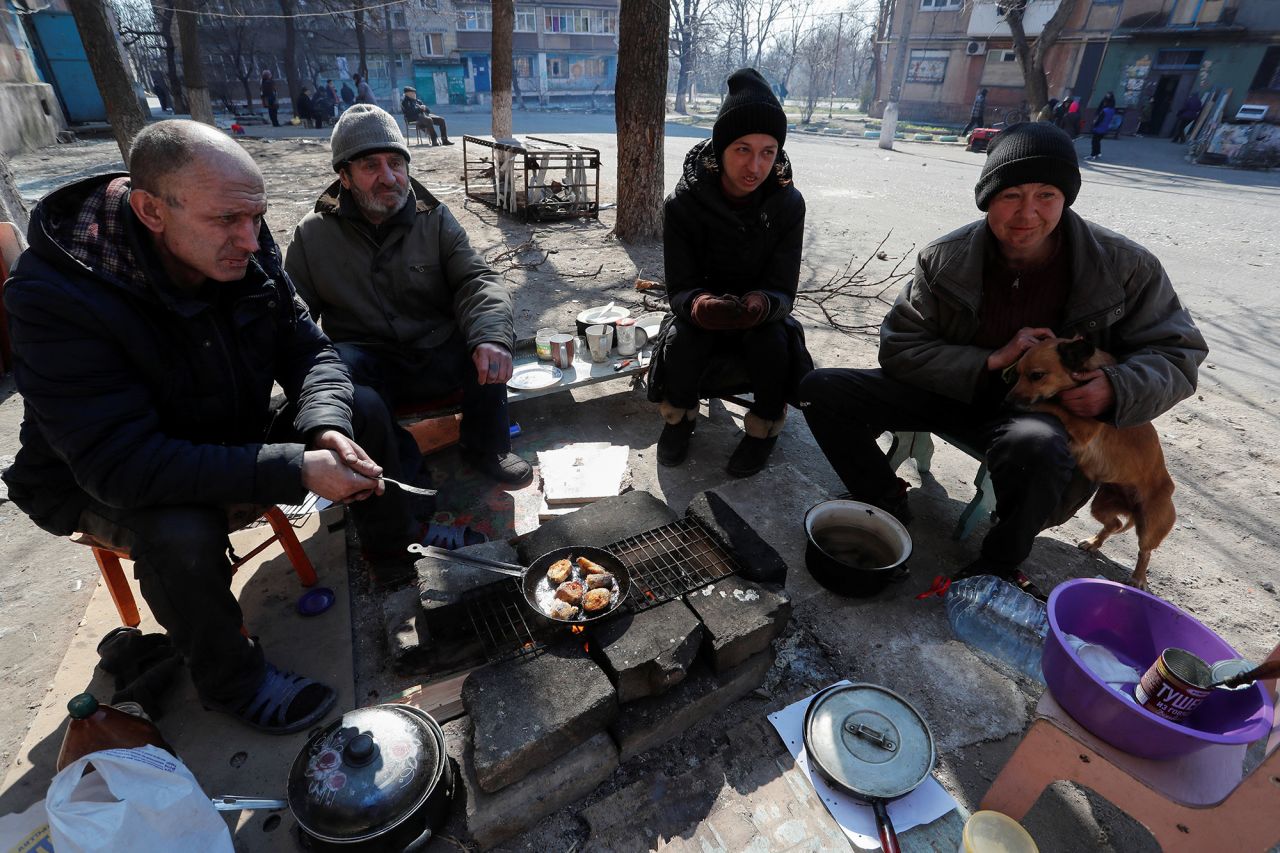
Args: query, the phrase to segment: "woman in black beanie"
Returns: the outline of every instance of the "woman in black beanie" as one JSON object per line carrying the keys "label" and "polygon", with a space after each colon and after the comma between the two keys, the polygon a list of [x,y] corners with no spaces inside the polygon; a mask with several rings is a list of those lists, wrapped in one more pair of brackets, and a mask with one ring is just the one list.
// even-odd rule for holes
{"label": "woman in black beanie", "polygon": [[666,284],[673,316],[660,330],[648,381],[650,400],[660,403],[665,424],[656,449],[661,465],[679,465],[687,456],[700,398],[750,388],[754,398],[744,422],[745,434],[726,466],[731,476],[750,476],[764,467],[782,429],[788,401],[795,401],[799,379],[813,367],[799,324],[791,315],[799,277],[805,210],[803,198],[792,184],[791,164],[782,148],[787,134],[787,118],[766,80],[748,67],[733,74],[711,138],[697,143],[685,158],[683,175],[664,207],[664,245]]}
{"label": "woman in black beanie", "polygon": [[1047,414],[1008,411],[1003,404],[1008,387],[1002,375],[1029,347],[1047,338],[1081,336],[1115,356],[1119,364],[1076,376],[1079,386],[1061,394],[1058,400],[1073,413],[1124,427],[1152,420],[1195,391],[1198,366],[1208,352],[1205,342],[1155,257],[1144,248],[1075,214],[1070,208],[1082,185],[1074,143],[1062,130],[1043,122],[1012,125],[993,139],[974,196],[985,217],[935,241],[919,252],[914,274],[881,324],[880,370],[829,369],[813,371],[801,384],[802,409],[817,441],[854,498],[881,507],[908,521],[907,483],[898,478],[875,441],[885,430],[943,432],[984,453],[996,495],[996,520],[984,539],[979,557],[953,575],[995,574],[1038,596],[1039,590],[1020,569],[1040,531],[1072,517],[1095,488],[1078,473],[1061,421]]}

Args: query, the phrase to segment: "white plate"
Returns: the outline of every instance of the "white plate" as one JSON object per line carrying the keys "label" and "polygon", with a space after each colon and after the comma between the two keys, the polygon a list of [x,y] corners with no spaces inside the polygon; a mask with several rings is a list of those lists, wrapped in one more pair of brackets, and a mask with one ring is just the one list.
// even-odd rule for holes
{"label": "white plate", "polygon": [[662,312],[651,312],[642,315],[636,318],[637,325],[645,331],[650,341],[655,338],[659,330],[661,323],[666,315]]}
{"label": "white plate", "polygon": [[516,368],[507,383],[508,387],[526,391],[547,388],[561,381],[563,372],[557,367],[551,365],[537,364],[529,364]]}

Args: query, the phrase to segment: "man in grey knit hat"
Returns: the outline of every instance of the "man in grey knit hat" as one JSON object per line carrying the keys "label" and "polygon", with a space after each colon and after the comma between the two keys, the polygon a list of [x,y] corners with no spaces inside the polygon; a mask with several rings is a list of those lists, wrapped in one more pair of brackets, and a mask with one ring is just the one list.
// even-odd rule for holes
{"label": "man in grey knit hat", "polygon": [[1044,122],[1013,124],[994,139],[974,193],[984,217],[935,241],[918,253],[915,273],[881,324],[880,369],[826,369],[813,371],[801,384],[802,407],[814,436],[854,499],[874,504],[908,522],[907,484],[896,476],[875,441],[884,430],[945,432],[984,453],[995,491],[997,519],[983,540],[980,556],[953,577],[992,573],[1038,595],[1036,585],[1019,569],[1040,531],[1070,519],[1095,489],[1078,473],[1062,423],[1049,414],[1010,411],[1002,405],[1008,388],[1003,374],[1033,345],[1048,338],[1081,336],[1116,357],[1118,364],[1075,376],[1080,385],[1059,395],[1060,403],[1073,413],[1123,427],[1151,421],[1194,392],[1207,345],[1157,259],[1144,247],[1078,216],[1070,209],[1082,185],[1074,142],[1061,130]]}
{"label": "man in grey knit hat", "polygon": [[[465,232],[447,208],[409,176],[410,151],[393,115],[374,105],[356,104],[342,114],[331,135],[331,160],[338,177],[320,196],[314,208],[297,226],[286,254],[286,271],[359,383],[373,388],[392,406],[462,393],[461,453],[468,464],[500,483],[517,484],[531,477],[531,466],[510,450],[506,381],[511,377],[514,324],[511,298],[504,284],[470,245]],[[412,435],[400,429],[406,477],[419,478],[422,458]],[[440,545],[470,544],[476,537],[467,527],[439,528]]]}

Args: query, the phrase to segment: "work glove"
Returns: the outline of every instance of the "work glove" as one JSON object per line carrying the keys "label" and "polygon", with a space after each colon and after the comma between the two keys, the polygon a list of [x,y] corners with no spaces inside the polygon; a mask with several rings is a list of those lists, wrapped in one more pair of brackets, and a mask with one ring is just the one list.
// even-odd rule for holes
{"label": "work glove", "polygon": [[701,294],[694,299],[691,308],[691,315],[694,323],[705,330],[728,330],[748,327],[744,305],[739,298],[729,295],[718,297],[707,294]]}
{"label": "work glove", "polygon": [[747,322],[746,328],[758,326],[764,322],[772,311],[772,304],[770,298],[761,291],[751,291],[744,296],[742,300],[745,308],[745,318]]}

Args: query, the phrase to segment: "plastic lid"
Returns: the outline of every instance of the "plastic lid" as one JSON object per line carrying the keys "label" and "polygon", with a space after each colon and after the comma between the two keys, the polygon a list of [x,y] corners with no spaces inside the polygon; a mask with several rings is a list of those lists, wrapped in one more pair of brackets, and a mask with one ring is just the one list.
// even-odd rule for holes
{"label": "plastic lid", "polygon": [[303,616],[314,616],[325,612],[332,607],[336,599],[334,591],[326,587],[317,587],[306,592],[299,599],[297,603],[297,612]]}
{"label": "plastic lid", "polygon": [[91,693],[82,693],[72,698],[67,704],[68,712],[73,719],[81,720],[89,717],[95,713],[99,707],[99,703]]}
{"label": "plastic lid", "polygon": [[890,799],[908,793],[924,780],[932,770],[936,755],[931,733],[925,720],[909,702],[889,689],[871,684],[852,684],[832,687],[814,697],[806,716],[805,745],[816,768],[837,787],[858,797]]}
{"label": "plastic lid", "polygon": [[999,812],[985,810],[974,813],[964,825],[962,853],[1038,853],[1038,848],[1031,836],[1018,822]]}

